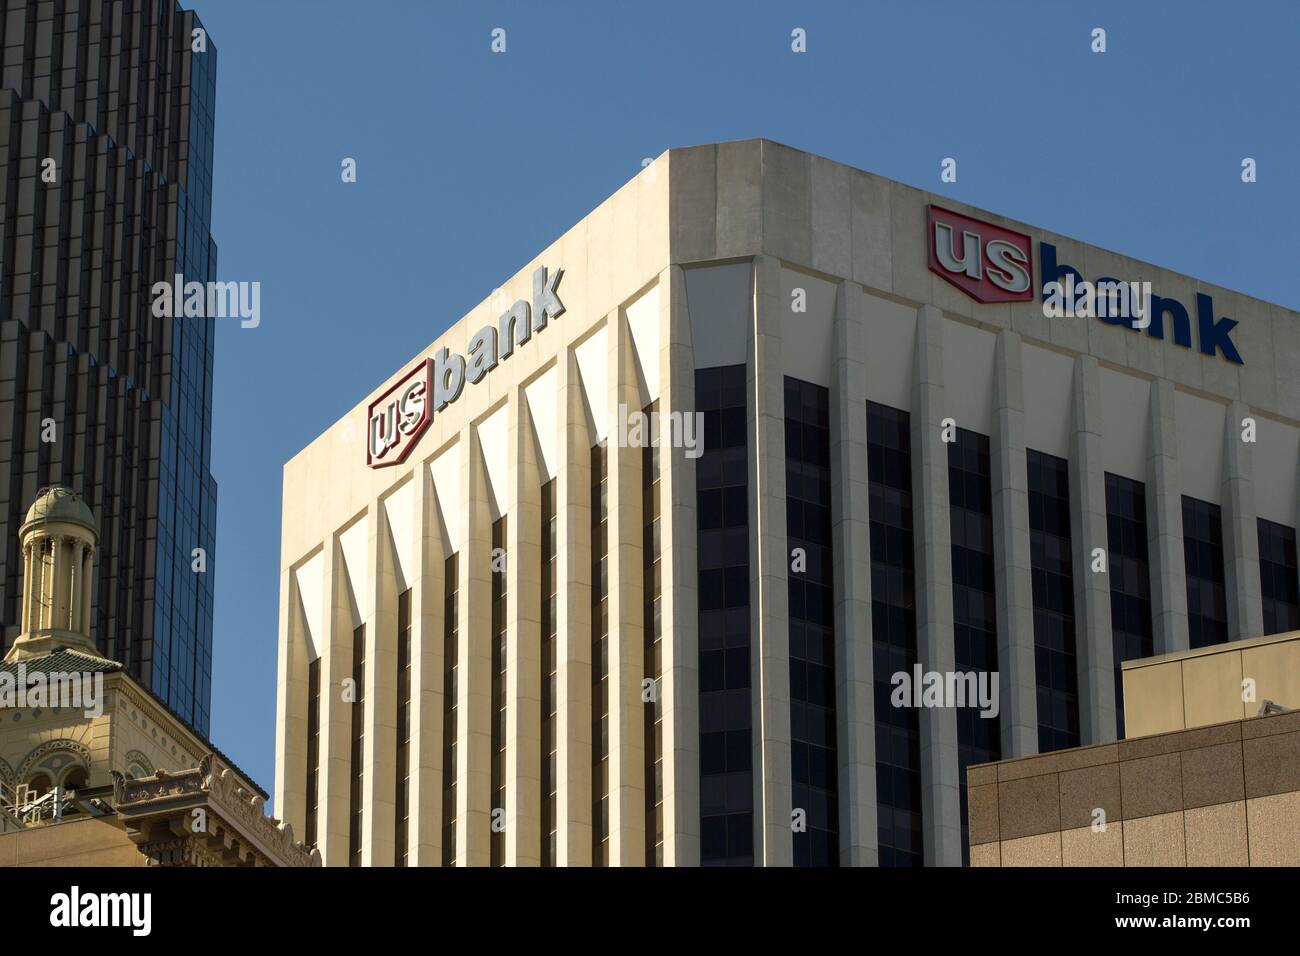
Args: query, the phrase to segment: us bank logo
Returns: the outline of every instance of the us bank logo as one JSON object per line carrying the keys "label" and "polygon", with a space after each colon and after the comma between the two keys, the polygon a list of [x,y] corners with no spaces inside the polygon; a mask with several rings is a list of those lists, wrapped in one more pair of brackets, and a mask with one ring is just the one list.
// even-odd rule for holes
{"label": "us bank logo", "polygon": [[[1140,284],[1104,276],[1090,282],[1079,270],[1059,260],[1055,244],[1039,241],[1039,272],[1044,313],[1048,318],[1087,317],[1159,340],[1172,339],[1173,345],[1191,350],[1194,346],[1205,356],[1219,355],[1236,366],[1245,364],[1230,335],[1237,321],[1227,317],[1217,318],[1211,295],[1195,294],[1195,318],[1183,302],[1150,291],[1150,283],[1140,283],[1145,291],[1138,309],[1116,308],[1116,304]],[[930,270],[980,303],[1027,302],[1035,298],[1031,237],[934,205],[926,207]]]}
{"label": "us bank logo", "polygon": [[1031,253],[1031,240],[1029,236],[931,205],[927,209],[930,270],[981,303],[1020,302],[1033,300]]}
{"label": "us bank logo", "polygon": [[534,271],[532,304],[522,299],[516,301],[498,320],[497,324],[484,326],[472,336],[463,355],[441,348],[430,358],[423,359],[367,407],[367,465],[372,468],[392,466],[404,462],[435,416],[458,398],[466,383],[476,384],[546,326],[549,320],[563,315],[565,308],[556,291],[564,270],[558,269],[550,275],[543,265]]}

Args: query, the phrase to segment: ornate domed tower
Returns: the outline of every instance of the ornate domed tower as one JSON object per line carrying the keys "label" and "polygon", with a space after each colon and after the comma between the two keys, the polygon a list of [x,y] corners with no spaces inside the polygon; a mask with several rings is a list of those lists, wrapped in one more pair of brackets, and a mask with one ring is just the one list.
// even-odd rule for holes
{"label": "ornate domed tower", "polygon": [[28,511],[20,530],[20,546],[24,568],[20,623],[21,631],[5,660],[16,661],[47,654],[58,647],[66,647],[98,657],[102,657],[90,635],[93,570],[98,531],[93,514],[80,495],[63,486],[51,486],[41,490]]}

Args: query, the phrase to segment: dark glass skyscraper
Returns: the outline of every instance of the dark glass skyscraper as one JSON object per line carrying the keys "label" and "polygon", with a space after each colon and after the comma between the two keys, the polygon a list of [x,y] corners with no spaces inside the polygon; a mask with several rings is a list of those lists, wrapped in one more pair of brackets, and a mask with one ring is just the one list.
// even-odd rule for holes
{"label": "dark glass skyscraper", "polygon": [[197,16],[168,0],[4,0],[0,34],[0,156],[5,191],[0,197],[0,616],[6,648],[16,636],[21,573],[17,532],[26,506],[44,484],[63,483],[84,494],[101,526],[92,635],[105,653],[123,662],[150,690],[204,735],[209,727],[216,488],[210,469],[214,329],[212,318],[157,318],[151,307],[154,282],[213,280],[217,253],[210,231],[216,50]]}

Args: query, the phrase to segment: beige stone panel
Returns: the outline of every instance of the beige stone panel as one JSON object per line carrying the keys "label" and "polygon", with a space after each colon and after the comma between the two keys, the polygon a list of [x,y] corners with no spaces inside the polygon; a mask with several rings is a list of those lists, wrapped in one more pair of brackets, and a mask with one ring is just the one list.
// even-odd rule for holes
{"label": "beige stone panel", "polygon": [[509,407],[507,487],[507,550],[506,769],[505,778],[506,800],[505,861],[507,865],[536,866],[541,863],[541,767],[542,751],[540,622],[541,580],[541,531],[539,451],[528,406],[522,386],[515,389]]}
{"label": "beige stone panel", "polygon": [[591,480],[590,457],[591,437],[576,358],[571,350],[564,351],[557,368],[558,420],[561,424],[559,464],[556,480],[557,522],[557,805],[557,864],[587,867],[592,859],[591,596]]}
{"label": "beige stone panel", "polygon": [[1061,831],[1062,863],[1068,867],[1120,867],[1124,865],[1124,829],[1126,825],[1122,820],[1106,823],[1104,830],[1095,830],[1090,826]]}
{"label": "beige stone panel", "polygon": [[1242,702],[1241,717],[1248,718],[1254,717],[1265,700],[1271,700],[1289,707],[1300,707],[1300,641],[1292,641],[1267,644],[1244,648],[1240,652],[1242,678],[1253,678],[1256,683],[1255,701]]}
{"label": "beige stone panel", "polygon": [[488,866],[490,861],[492,727],[491,694],[492,675],[491,590],[491,526],[493,521],[485,465],[476,426],[469,425],[464,436],[466,454],[462,457],[461,505],[465,512],[465,543],[458,571],[460,578],[458,695],[457,866]]}
{"label": "beige stone panel", "polygon": [[[687,457],[684,449],[666,449],[660,457],[661,622],[662,688],[664,863],[670,866],[698,866],[700,861],[698,678],[698,583],[695,461]],[[660,412],[693,414],[695,409],[694,366],[684,273],[680,267],[672,267],[660,275]]]}
{"label": "beige stone panel", "polygon": [[1250,858],[1250,866],[1300,866],[1300,791],[1250,799],[1246,803]]}
{"label": "beige stone panel", "polygon": [[1194,867],[1207,866],[1245,866],[1249,864],[1246,805],[1244,800],[1184,810],[1187,864]]}
{"label": "beige stone panel", "polygon": [[1192,728],[1240,719],[1243,715],[1241,711],[1242,681],[1241,655],[1236,653],[1221,653],[1187,658],[1182,662],[1185,710],[1185,726]]}
{"label": "beige stone panel", "polygon": [[639,866],[645,863],[646,766],[644,712],[641,694],[644,666],[644,562],[642,504],[642,448],[626,447],[623,415],[642,409],[645,397],[640,394],[630,331],[624,311],[620,308],[608,318],[608,412],[611,424],[607,442],[608,481],[609,671],[609,786],[610,865]]}
{"label": "beige stone panel", "polygon": [[1169,665],[1153,665],[1124,669],[1122,674],[1126,738],[1133,738],[1185,728],[1182,668],[1180,662]]}
{"label": "beige stone panel", "polygon": [[718,144],[716,153],[717,213],[716,238],[716,257],[721,258],[750,255],[758,251],[763,240],[762,141],[751,140]]}
{"label": "beige stone panel", "polygon": [[970,867],[1001,867],[1001,843],[995,842],[971,847],[970,852]]}
{"label": "beige stone panel", "polygon": [[393,536],[381,500],[371,509],[366,554],[368,564],[367,583],[371,590],[368,615],[365,622],[366,653],[365,680],[362,866],[392,866],[395,860],[396,722],[397,690],[397,585]]}
{"label": "beige stone panel", "polygon": [[417,568],[411,596],[411,742],[409,754],[410,782],[408,813],[408,864],[415,866],[437,866],[442,864],[444,696],[445,668],[451,663],[445,660],[445,564],[451,544],[441,525],[430,469],[420,464],[414,505],[417,523]]}
{"label": "beige stone panel", "polygon": [[1005,841],[1000,844],[1002,867],[1058,867],[1062,865],[1062,849],[1061,834],[1057,831]]}
{"label": "beige stone panel", "polygon": [[1183,811],[1177,811],[1123,821],[1124,862],[1126,866],[1165,867],[1186,865]]}
{"label": "beige stone panel", "polygon": [[852,279],[873,290],[888,292],[893,290],[892,271],[892,224],[890,207],[892,191],[887,180],[856,170],[849,170],[852,210]]}
{"label": "beige stone panel", "polygon": [[711,145],[671,150],[656,160],[655,166],[666,166],[670,183],[669,214],[670,244],[669,258],[674,262],[687,262],[714,258],[717,232],[717,146]]}
{"label": "beige stone panel", "polygon": [[1267,309],[1271,317],[1273,352],[1277,385],[1277,413],[1293,420],[1300,420],[1300,376],[1295,375],[1293,370],[1300,366],[1300,337],[1295,336],[1295,330],[1300,324],[1300,314],[1276,305],[1270,305]]}
{"label": "beige stone panel", "polygon": [[809,154],[771,141],[764,140],[760,142],[762,169],[762,252],[791,263],[809,264],[812,258]]}
{"label": "beige stone panel", "polygon": [[851,168],[817,156],[809,156],[810,230],[811,254],[808,263],[815,269],[834,276],[849,277],[852,270],[852,233]]}
{"label": "beige stone panel", "polygon": [[752,695],[757,707],[754,739],[755,835],[755,862],[765,865],[789,865],[793,862],[790,703],[786,509],[785,492],[784,397],[781,330],[783,300],[780,294],[780,262],[764,255],[755,260],[755,333],[747,349],[747,388],[752,399],[747,409],[747,423],[751,439],[749,457],[750,573]]}
{"label": "beige stone panel", "polygon": [[893,293],[913,303],[928,303],[932,296],[931,278],[942,281],[928,271],[928,238],[926,234],[926,213],[927,195],[917,190],[891,182],[888,187],[890,192],[889,201],[892,251],[891,260],[891,280]]}

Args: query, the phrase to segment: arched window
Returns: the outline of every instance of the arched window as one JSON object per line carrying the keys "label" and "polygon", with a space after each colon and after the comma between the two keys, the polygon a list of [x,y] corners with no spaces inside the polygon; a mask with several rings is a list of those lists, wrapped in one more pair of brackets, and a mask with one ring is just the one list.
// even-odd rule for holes
{"label": "arched window", "polygon": [[41,771],[31,775],[26,782],[29,792],[29,799],[34,800],[49,792],[53,785],[53,781],[47,772]]}
{"label": "arched window", "polygon": [[61,781],[61,785],[64,790],[80,790],[85,789],[88,785],[88,774],[86,768],[78,764],[70,767],[64,774]]}

